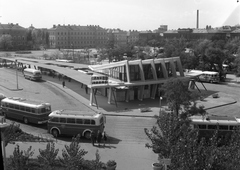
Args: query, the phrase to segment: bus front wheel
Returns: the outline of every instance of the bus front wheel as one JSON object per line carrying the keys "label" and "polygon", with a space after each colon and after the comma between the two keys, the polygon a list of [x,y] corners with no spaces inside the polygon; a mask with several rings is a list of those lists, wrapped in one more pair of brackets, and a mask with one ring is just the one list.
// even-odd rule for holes
{"label": "bus front wheel", "polygon": [[53,129],[52,132],[52,134],[56,139],[59,135],[59,133],[57,129]]}
{"label": "bus front wheel", "polygon": [[90,139],[91,137],[91,133],[88,131],[84,133],[84,137],[87,139]]}
{"label": "bus front wheel", "polygon": [[23,120],[25,124],[28,124],[29,123],[27,118],[24,117]]}

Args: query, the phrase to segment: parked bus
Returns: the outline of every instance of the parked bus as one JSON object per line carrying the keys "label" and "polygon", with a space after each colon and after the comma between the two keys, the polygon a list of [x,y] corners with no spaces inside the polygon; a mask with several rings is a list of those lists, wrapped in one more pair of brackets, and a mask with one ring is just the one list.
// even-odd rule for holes
{"label": "parked bus", "polygon": [[93,130],[96,135],[98,130],[103,133],[103,131],[105,126],[104,125],[106,120],[104,115],[102,113],[98,113],[91,111],[81,111],[61,110],[57,110],[52,112],[49,116],[48,125],[48,132],[52,134],[54,137],[58,137],[60,135],[68,135],[75,136],[80,134],[80,135],[85,137],[86,139],[90,139],[90,135]]}
{"label": "parked bus", "polygon": [[10,97],[2,100],[1,103],[2,114],[7,118],[11,118],[21,120],[26,124],[31,123],[38,124],[42,124],[47,123],[48,119],[48,116],[51,112],[51,105],[48,103],[44,103],[42,102],[29,100],[17,97]]}
{"label": "parked bus", "polygon": [[24,77],[27,79],[32,80],[40,81],[42,79],[42,75],[40,70],[33,69],[29,68],[27,68],[23,70]]}
{"label": "parked bus", "polygon": [[196,70],[192,70],[186,75],[192,76],[190,75],[194,75],[198,76],[198,80],[204,82],[215,83],[219,83],[220,81],[220,76],[218,72],[210,71],[204,71]]}
{"label": "parked bus", "polygon": [[199,116],[194,116],[190,117],[191,121],[191,123],[195,129],[198,129],[200,137],[211,138],[214,133],[217,129],[218,133],[218,137],[228,136],[232,134],[232,131],[240,127],[240,118],[235,117],[223,116],[212,115],[210,116],[205,116],[207,117]]}

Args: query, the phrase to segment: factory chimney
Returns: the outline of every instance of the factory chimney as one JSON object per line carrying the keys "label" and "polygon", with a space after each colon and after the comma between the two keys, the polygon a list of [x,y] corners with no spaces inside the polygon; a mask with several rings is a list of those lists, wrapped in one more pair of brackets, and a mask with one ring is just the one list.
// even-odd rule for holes
{"label": "factory chimney", "polygon": [[196,27],[198,30],[199,26],[199,10],[197,10],[197,20]]}

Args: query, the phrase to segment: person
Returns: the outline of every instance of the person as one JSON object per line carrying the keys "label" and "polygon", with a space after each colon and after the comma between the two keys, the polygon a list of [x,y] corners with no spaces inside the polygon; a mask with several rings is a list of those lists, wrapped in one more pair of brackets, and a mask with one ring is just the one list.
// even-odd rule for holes
{"label": "person", "polygon": [[107,140],[107,137],[105,131],[104,130],[102,134],[103,144],[104,148],[105,146],[105,144]]}
{"label": "person", "polygon": [[91,131],[91,140],[93,147],[95,144],[95,139],[96,139],[94,131]]}
{"label": "person", "polygon": [[100,146],[101,141],[102,137],[102,133],[98,130],[97,137],[98,146]]}
{"label": "person", "polygon": [[63,79],[62,85],[64,89],[65,86],[65,81]]}

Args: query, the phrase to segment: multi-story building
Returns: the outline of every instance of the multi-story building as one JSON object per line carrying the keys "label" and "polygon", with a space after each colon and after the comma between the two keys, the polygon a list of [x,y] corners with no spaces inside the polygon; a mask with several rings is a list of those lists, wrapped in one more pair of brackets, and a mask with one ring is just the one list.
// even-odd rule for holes
{"label": "multi-story building", "polygon": [[189,40],[204,39],[210,39],[214,38],[221,39],[231,38],[238,37],[240,38],[240,33],[239,28],[227,26],[225,26],[218,28],[211,28],[211,26],[206,26],[206,28],[202,29],[194,29],[186,28],[175,30],[169,30],[164,32],[164,38],[170,38],[168,39],[177,38],[181,38],[181,37],[185,38]]}
{"label": "multi-story building", "polygon": [[132,30],[131,32],[131,30],[127,32],[127,43],[132,44],[138,41],[139,39],[139,32],[136,30]]}
{"label": "multi-story building", "polygon": [[49,29],[49,38],[50,48],[64,48],[68,49],[73,48],[88,48],[105,46],[107,42],[108,37],[107,36],[107,30],[95,25],[82,26],[78,25],[62,25],[58,24],[60,25],[53,25],[53,28]]}
{"label": "multi-story building", "polygon": [[12,43],[13,47],[11,48],[16,49],[20,49],[24,48],[25,44],[26,45],[27,40],[26,36],[27,38],[27,30],[19,25],[17,24],[19,23],[15,24],[11,23],[7,24],[1,24],[0,22],[0,38],[3,35],[11,35],[12,39]]}

